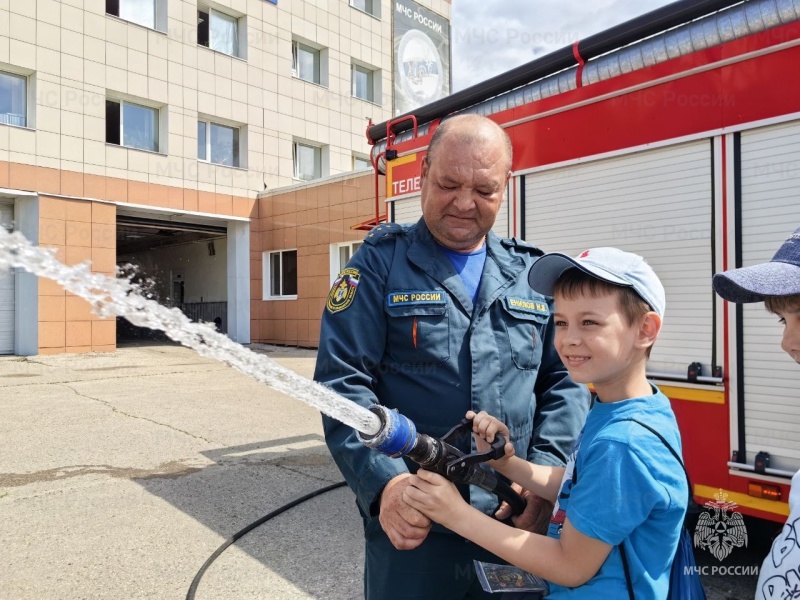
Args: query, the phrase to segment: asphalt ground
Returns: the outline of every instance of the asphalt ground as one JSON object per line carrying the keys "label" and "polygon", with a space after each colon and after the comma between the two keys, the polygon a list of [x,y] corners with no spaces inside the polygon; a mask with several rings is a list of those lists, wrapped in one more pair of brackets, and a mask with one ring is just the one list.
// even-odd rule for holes
{"label": "asphalt ground", "polygon": [[[123,346],[113,353],[0,358],[0,599],[185,599],[192,580],[207,558],[231,535],[288,502],[342,480],[323,442],[319,412],[226,366],[169,343],[144,343]],[[258,527],[231,546],[213,563],[198,585],[195,599],[302,598],[345,599],[362,597],[363,540],[361,524],[351,491],[342,487],[297,506]],[[698,556],[699,564],[708,566],[709,576],[704,578],[709,600],[743,600],[754,597],[755,576],[715,575],[710,569],[721,564],[708,554]],[[748,522],[749,548],[735,549],[725,564],[757,565],[766,554],[772,529]],[[253,346],[286,367],[311,377],[316,353],[309,350]]]}
{"label": "asphalt ground", "polygon": [[[342,479],[324,445],[319,412],[221,364],[176,345],[158,344],[123,347],[114,353],[0,358],[0,599],[183,599],[196,573],[207,558],[231,535],[287,502]],[[361,598],[363,553],[361,525],[351,491],[343,487],[301,504],[252,531],[214,561],[197,588],[196,600],[236,598]],[[316,354],[304,350],[275,349],[269,354],[281,364],[310,377]]]}

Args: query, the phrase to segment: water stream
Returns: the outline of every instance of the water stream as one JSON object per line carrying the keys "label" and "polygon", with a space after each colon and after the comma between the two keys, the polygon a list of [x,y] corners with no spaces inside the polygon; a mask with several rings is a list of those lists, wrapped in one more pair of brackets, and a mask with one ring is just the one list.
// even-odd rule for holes
{"label": "water stream", "polygon": [[122,316],[135,325],[163,331],[172,339],[194,350],[203,356],[221,361],[289,396],[305,402],[321,412],[367,435],[375,435],[381,427],[378,417],[359,405],[337,394],[323,386],[281,366],[267,356],[253,352],[215,330],[213,324],[191,322],[178,308],[168,308],[144,296],[141,287],[125,278],[114,278],[92,272],[88,262],[69,267],[56,259],[54,250],[32,245],[20,232],[9,233],[0,225],[0,271],[18,267],[38,276],[53,280],[70,292],[87,300],[95,313],[102,317]]}

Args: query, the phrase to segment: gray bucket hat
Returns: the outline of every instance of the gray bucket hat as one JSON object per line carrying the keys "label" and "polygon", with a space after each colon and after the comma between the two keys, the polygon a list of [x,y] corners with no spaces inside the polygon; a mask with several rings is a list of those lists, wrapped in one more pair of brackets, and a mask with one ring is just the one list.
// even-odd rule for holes
{"label": "gray bucket hat", "polygon": [[770,262],[727,271],[713,275],[713,288],[723,299],[737,303],[747,303],[763,301],[767,296],[784,296],[800,294],[800,227],[784,242]]}

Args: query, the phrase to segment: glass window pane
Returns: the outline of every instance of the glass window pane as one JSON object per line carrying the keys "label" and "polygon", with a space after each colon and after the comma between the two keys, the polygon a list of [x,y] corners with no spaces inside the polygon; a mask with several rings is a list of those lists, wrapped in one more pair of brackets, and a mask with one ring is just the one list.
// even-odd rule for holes
{"label": "glass window pane", "polygon": [[339,258],[338,271],[341,272],[345,267],[350,258],[350,246],[339,246]]}
{"label": "glass window pane", "polygon": [[198,9],[198,22],[197,37],[198,45],[209,46],[209,32],[210,28],[209,23],[209,13]]}
{"label": "glass window pane", "polygon": [[120,102],[111,100],[106,100],[106,142],[118,145],[121,143],[120,136],[120,115],[121,107]]}
{"label": "glass window pane", "polygon": [[210,13],[210,48],[214,50],[238,57],[238,34],[237,19],[228,15],[211,10]]}
{"label": "glass window pane", "polygon": [[239,166],[239,129],[211,123],[211,154],[210,161],[218,164],[230,166]]}
{"label": "glass window pane", "polygon": [[321,177],[321,154],[320,149],[302,144],[296,144],[297,174],[298,178],[302,180],[309,180]]}
{"label": "glass window pane", "polygon": [[372,101],[372,73],[366,69],[358,66],[354,66],[353,71],[353,93],[356,97],[367,100]]}
{"label": "glass window pane", "polygon": [[207,160],[207,156],[206,152],[207,148],[207,126],[206,122],[200,121],[198,123],[198,158],[202,160]]}
{"label": "glass window pane", "polygon": [[373,0],[351,0],[351,5],[354,7],[371,14],[374,14],[373,9]]}
{"label": "glass window pane", "polygon": [[283,292],[283,295],[289,296],[297,294],[297,251],[287,251],[282,253]]}
{"label": "glass window pane", "polygon": [[270,296],[277,296],[281,295],[281,288],[280,284],[281,274],[281,257],[279,252],[270,253]]}
{"label": "glass window pane", "polygon": [[368,169],[372,167],[371,163],[369,159],[357,156],[353,156],[353,166],[354,170]]}
{"label": "glass window pane", "polygon": [[155,28],[155,0],[120,0],[119,17],[132,22],[151,28]]}
{"label": "glass window pane", "polygon": [[123,145],[130,147],[153,151],[158,151],[158,110],[125,102],[123,106]]}
{"label": "glass window pane", "polygon": [[320,83],[319,66],[319,52],[308,47],[298,44],[297,51],[297,68],[298,76],[302,79],[316,83]]}
{"label": "glass window pane", "polygon": [[21,126],[26,126],[27,104],[27,94],[26,90],[27,78],[20,76],[0,72],[0,123]]}

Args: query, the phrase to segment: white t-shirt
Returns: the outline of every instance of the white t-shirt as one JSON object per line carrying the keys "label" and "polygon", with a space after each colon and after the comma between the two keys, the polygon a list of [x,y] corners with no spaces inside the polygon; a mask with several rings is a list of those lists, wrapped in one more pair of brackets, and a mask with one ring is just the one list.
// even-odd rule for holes
{"label": "white t-shirt", "polygon": [[793,476],[789,500],[790,514],[779,536],[775,539],[769,554],[764,560],[760,572],[756,590],[756,600],[768,600],[788,598],[792,598],[800,587],[800,470]]}

